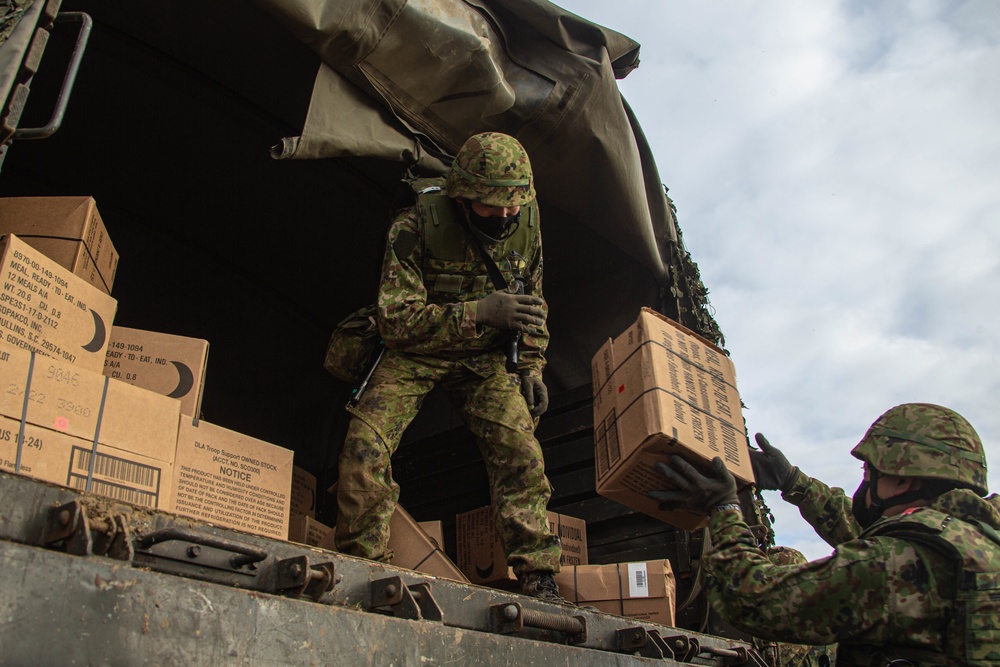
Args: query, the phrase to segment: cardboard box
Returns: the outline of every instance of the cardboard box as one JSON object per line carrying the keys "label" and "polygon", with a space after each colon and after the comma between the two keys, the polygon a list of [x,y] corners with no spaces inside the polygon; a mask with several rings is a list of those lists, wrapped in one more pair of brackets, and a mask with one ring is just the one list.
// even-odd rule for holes
{"label": "cardboard box", "polygon": [[[175,452],[180,405],[178,401],[79,368],[73,365],[0,343],[0,377],[3,381],[0,397],[0,414],[4,419],[0,432],[0,455],[4,469],[55,483],[91,491],[136,504],[167,510],[172,510],[171,476]],[[96,444],[97,458],[90,458]],[[90,486],[80,486],[89,479]]]}
{"label": "cardboard box", "polygon": [[104,375],[181,401],[181,414],[200,418],[202,398],[209,348],[209,343],[205,340],[123,327],[115,326],[111,329],[103,370]]}
{"label": "cardboard box", "polygon": [[646,492],[665,488],[665,478],[655,469],[655,464],[677,453],[702,470],[710,470],[710,460],[719,455],[740,484],[754,482],[734,366],[723,351],[673,321],[645,307],[637,320],[627,331],[604,344],[592,361],[594,396],[594,428],[597,492],[626,506],[691,531],[705,524],[705,516],[690,512],[663,512]]}
{"label": "cardboard box", "polygon": [[26,243],[106,294],[111,293],[119,259],[93,199],[89,197],[21,197],[17,198],[0,198],[0,235],[11,233],[19,236]]}
{"label": "cardboard box", "polygon": [[288,540],[294,542],[314,546],[320,545],[328,535],[332,532],[331,528],[311,517],[293,514],[290,518],[289,527]]}
{"label": "cardboard box", "polygon": [[180,419],[174,474],[175,513],[246,532],[282,540],[287,540],[293,460],[293,452],[255,438],[183,415]]}
{"label": "cardboard box", "polygon": [[317,496],[316,491],[317,484],[315,476],[298,466],[293,466],[290,507],[291,514],[315,518]]}
{"label": "cardboard box", "polygon": [[469,581],[462,572],[408,513],[398,504],[390,522],[390,536],[388,546],[395,553],[390,564],[446,579],[467,583]]}
{"label": "cardboard box", "polygon": [[600,565],[588,565],[564,567],[555,577],[561,595],[571,602],[592,606],[603,612],[673,627],[675,626],[676,584],[669,560]]}
{"label": "cardboard box", "polygon": [[109,332],[118,306],[115,300],[30,246],[14,235],[7,234],[0,243],[0,335],[5,343],[69,362],[95,373],[102,373]]}
{"label": "cardboard box", "polygon": [[[395,566],[450,580],[468,583],[467,579],[462,572],[434,542],[433,540],[407,512],[398,503],[390,521],[390,533],[388,548],[394,552],[390,563]],[[335,540],[335,531],[331,531],[318,546],[331,551],[336,551]]]}
{"label": "cardboard box", "polygon": [[[489,506],[456,515],[457,551],[458,566],[472,583],[487,585],[508,585],[517,581],[512,569],[507,566],[507,560]],[[563,565],[587,564],[587,547],[586,524],[584,520],[548,511],[549,529],[560,536],[563,551],[561,561]]]}
{"label": "cardboard box", "polygon": [[443,525],[441,521],[436,521],[430,521],[418,522],[418,526],[428,535],[435,547],[446,552],[444,538]]}
{"label": "cardboard box", "polygon": [[[156,509],[168,510],[172,507],[171,483],[173,469],[172,452],[169,460],[161,460],[98,444],[95,451],[94,442],[28,423],[22,426],[21,421],[0,415],[0,469],[78,490],[85,491],[135,505]],[[22,443],[19,453],[18,442]]]}

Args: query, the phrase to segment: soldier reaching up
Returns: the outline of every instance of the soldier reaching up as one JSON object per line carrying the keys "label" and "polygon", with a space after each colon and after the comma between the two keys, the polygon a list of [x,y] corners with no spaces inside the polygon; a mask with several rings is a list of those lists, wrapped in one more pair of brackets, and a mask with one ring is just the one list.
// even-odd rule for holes
{"label": "soldier reaching up", "polygon": [[755,437],[762,450],[750,452],[757,483],[762,489],[781,490],[783,499],[798,506],[801,514],[835,551],[828,557],[803,564],[775,565],[759,550],[736,505],[736,482],[718,457],[713,463],[715,476],[704,476],[680,458],[656,464],[672,488],[649,494],[669,507],[707,511],[714,548],[704,562],[709,601],[730,624],[763,639],[814,645],[838,643],[837,667],[860,665],[906,667],[1000,664],[1000,497],[987,495],[986,461],[982,443],[972,426],[954,411],[931,404],[904,404],[886,411],[873,424],[851,454],[864,462],[864,479],[852,497],[802,473],[761,435]]}

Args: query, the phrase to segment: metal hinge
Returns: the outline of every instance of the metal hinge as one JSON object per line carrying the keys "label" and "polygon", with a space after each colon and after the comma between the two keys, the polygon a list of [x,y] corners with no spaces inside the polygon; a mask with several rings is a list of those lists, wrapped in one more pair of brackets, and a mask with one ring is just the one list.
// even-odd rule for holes
{"label": "metal hinge", "polygon": [[305,597],[317,601],[340,581],[333,562],[328,559],[313,562],[307,553],[281,559],[273,556],[264,548],[182,527],[171,527],[140,535],[133,533],[130,515],[111,513],[105,516],[92,515],[92,511],[77,500],[51,509],[46,520],[42,545],[79,556],[106,556],[154,571],[296,598]]}
{"label": "metal hinge", "polygon": [[413,620],[424,620],[444,623],[444,613],[433,597],[429,583],[422,583],[406,585],[398,575],[371,581],[371,611],[386,611],[395,617]]}

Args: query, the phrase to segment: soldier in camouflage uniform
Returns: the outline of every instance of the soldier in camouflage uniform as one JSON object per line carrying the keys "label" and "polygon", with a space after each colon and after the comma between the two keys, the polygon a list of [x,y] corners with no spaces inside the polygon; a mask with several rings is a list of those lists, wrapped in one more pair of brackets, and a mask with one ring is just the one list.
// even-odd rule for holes
{"label": "soldier in camouflage uniform", "polygon": [[986,460],[981,441],[972,426],[956,412],[931,404],[904,404],[891,409],[877,419],[851,454],[864,462],[865,477],[852,499],[795,469],[760,433],[755,437],[762,450],[750,452],[758,487],[782,491],[784,499],[798,506],[802,515],[835,550],[831,556],[804,564],[780,566],[767,561],[738,511],[735,481],[719,458],[713,462],[715,476],[705,477],[679,458],[658,466],[673,488],[652,494],[667,505],[708,511],[714,549],[706,559],[706,580],[710,602],[733,626],[766,639],[807,644],[837,643],[837,666],[866,665],[905,667],[1000,664],[1000,505],[1000,497],[987,497]]}
{"label": "soldier in camouflage uniform", "polygon": [[[776,653],[775,667],[830,667],[835,664],[836,645],[814,646],[792,643],[779,642],[775,643]],[[782,546],[772,546],[767,549],[765,553],[770,562],[777,565],[796,565],[808,562],[805,556],[798,550]]]}
{"label": "soldier in camouflage uniform", "polygon": [[[377,321],[387,349],[359,403],[348,408],[352,415],[339,463],[337,547],[341,552],[384,562],[393,557],[387,546],[389,521],[400,494],[391,475],[391,457],[428,393],[436,386],[443,388],[476,438],[490,478],[493,515],[508,558],[525,594],[562,602],[552,575],[559,570],[561,545],[548,528],[547,505],[551,493],[534,427],[538,416],[547,408],[548,396],[542,377],[548,340],[547,307],[542,291],[542,247],[531,165],[522,145],[509,135],[489,132],[472,136],[460,150],[446,179],[414,180],[417,204],[397,214],[388,233],[377,303]],[[521,278],[523,294],[493,286],[480,250],[488,252],[511,287]],[[504,345],[518,345],[516,368],[510,368]]]}

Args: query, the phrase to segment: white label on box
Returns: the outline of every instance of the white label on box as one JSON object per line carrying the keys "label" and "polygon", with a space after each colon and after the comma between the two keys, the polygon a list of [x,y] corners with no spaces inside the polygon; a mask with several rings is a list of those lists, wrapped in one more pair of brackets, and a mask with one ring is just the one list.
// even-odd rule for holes
{"label": "white label on box", "polygon": [[628,563],[629,594],[630,598],[649,597],[649,590],[646,563]]}

